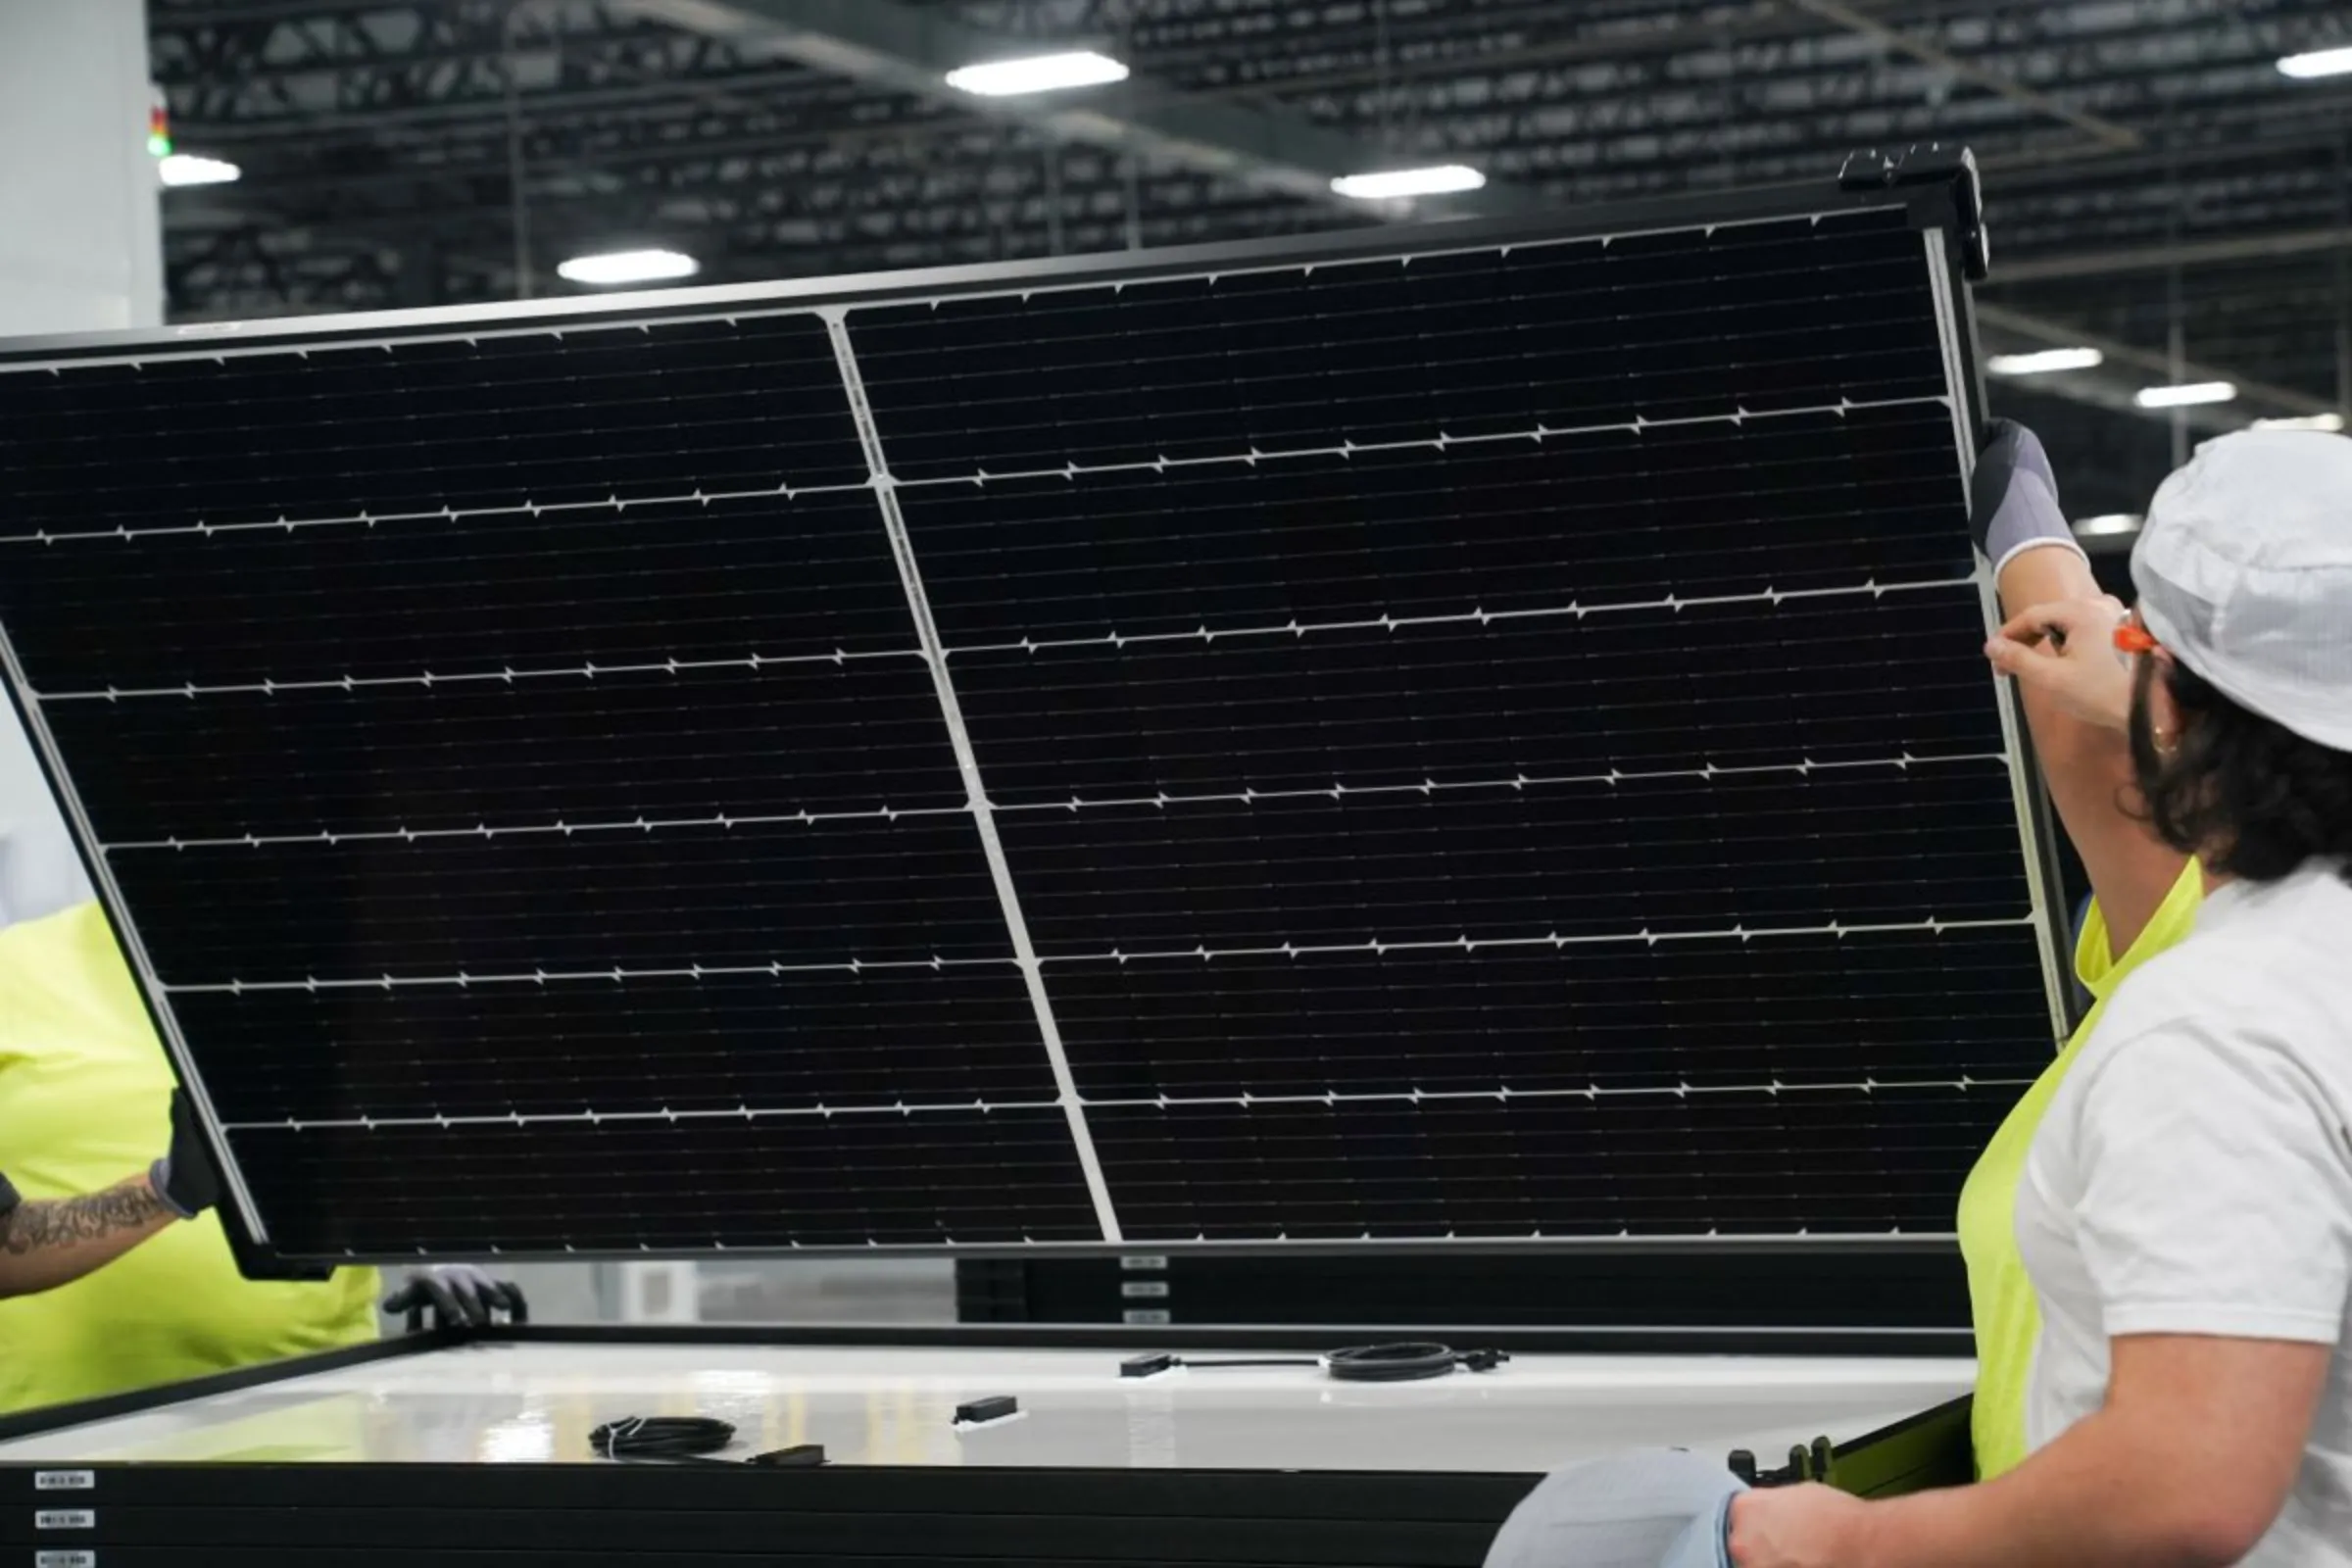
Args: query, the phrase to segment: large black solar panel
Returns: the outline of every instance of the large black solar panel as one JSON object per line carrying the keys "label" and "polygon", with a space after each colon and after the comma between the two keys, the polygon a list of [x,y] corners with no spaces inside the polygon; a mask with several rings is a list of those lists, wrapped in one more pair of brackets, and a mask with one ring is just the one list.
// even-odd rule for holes
{"label": "large black solar panel", "polygon": [[2055,970],[2013,726],[1981,662],[1985,599],[1962,514],[1974,393],[1953,238],[1924,197],[1822,193],[1540,236],[1410,229],[1304,247],[661,299],[590,311],[311,324],[224,347],[85,345],[0,355],[0,610],[12,685],[55,767],[172,1051],[232,1156],[236,1217],[256,1258],[882,1246],[1923,1234],[1948,1231],[1960,1173],[2051,1046]]}

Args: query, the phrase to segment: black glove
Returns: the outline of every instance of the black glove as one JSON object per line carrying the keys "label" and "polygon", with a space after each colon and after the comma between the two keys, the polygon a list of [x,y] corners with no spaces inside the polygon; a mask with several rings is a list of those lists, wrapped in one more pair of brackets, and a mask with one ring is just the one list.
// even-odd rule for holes
{"label": "black glove", "polygon": [[150,1168],[150,1184],[161,1200],[183,1219],[192,1219],[219,1203],[220,1184],[191,1102],[184,1090],[174,1089],[171,1108],[172,1137],[167,1154]]}
{"label": "black glove", "polygon": [[416,1271],[383,1301],[384,1312],[408,1315],[411,1329],[421,1328],[424,1311],[433,1311],[438,1326],[488,1326],[502,1310],[517,1323],[528,1321],[527,1303],[519,1289],[471,1264],[447,1264]]}
{"label": "black glove", "polygon": [[1976,548],[1998,569],[2024,550],[2052,544],[2082,552],[2060,506],[2055,477],[2041,444],[2030,429],[2008,419],[1995,419],[1987,427],[1987,441],[1972,476],[1970,528]]}

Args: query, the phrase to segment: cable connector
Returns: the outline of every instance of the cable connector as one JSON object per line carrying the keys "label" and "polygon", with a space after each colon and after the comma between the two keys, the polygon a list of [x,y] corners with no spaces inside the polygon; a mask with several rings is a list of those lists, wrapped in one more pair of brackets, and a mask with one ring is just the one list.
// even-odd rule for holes
{"label": "cable connector", "polygon": [[958,1427],[977,1426],[1007,1420],[1019,1413],[1019,1406],[1016,1398],[1007,1395],[978,1398],[958,1404],[954,1415],[954,1424]]}
{"label": "cable connector", "polygon": [[1120,1364],[1119,1376],[1124,1379],[1147,1378],[1173,1370],[1184,1364],[1179,1356],[1168,1353],[1134,1356]]}
{"label": "cable connector", "polygon": [[809,1444],[755,1454],[744,1461],[746,1465],[776,1468],[814,1468],[823,1466],[827,1462],[825,1448],[820,1445]]}

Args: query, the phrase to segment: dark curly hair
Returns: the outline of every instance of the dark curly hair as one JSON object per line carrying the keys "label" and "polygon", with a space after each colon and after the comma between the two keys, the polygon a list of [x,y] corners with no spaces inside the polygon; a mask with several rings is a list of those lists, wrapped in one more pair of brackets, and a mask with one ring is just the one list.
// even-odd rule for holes
{"label": "dark curly hair", "polygon": [[[2315,858],[2346,858],[2345,875],[2352,879],[2352,755],[2308,740],[2236,703],[2179,662],[2147,658],[2137,672],[2129,731],[2141,817],[2168,846],[2202,858],[2215,873],[2261,883],[2284,878]],[[2178,743],[2170,753],[2158,751],[2149,702],[2160,662],[2169,669],[2166,688],[2181,719]]]}

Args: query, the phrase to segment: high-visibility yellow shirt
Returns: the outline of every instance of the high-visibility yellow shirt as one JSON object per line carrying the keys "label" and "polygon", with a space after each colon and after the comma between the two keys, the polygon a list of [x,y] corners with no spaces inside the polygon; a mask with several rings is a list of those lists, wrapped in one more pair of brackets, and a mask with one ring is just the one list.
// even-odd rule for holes
{"label": "high-visibility yellow shirt", "polygon": [[[216,1215],[173,1225],[112,1264],[74,1284],[40,1295],[0,1301],[0,1413],[89,1397],[373,1340],[378,1280],[372,1269],[346,1269],[318,1283],[249,1282],[239,1275]],[[85,904],[59,914],[0,929],[0,1166],[28,1200],[96,1191],[142,1171],[168,1147],[172,1077],[124,959],[97,904]]]}
{"label": "high-visibility yellow shirt", "polygon": [[1958,1230],[1969,1280],[1979,1365],[1974,1403],[1973,1438],[1979,1476],[1988,1480],[2017,1466],[2028,1454],[2026,1397],[2040,1322],[2037,1299],[2018,1249],[2014,1225],[2016,1193],[2032,1143],[2053,1096],[2105,1011],[2108,1000],[2129,973],[2188,936],[2203,899],[2202,871],[2192,859],[2131,949],[2119,957],[2113,954],[2103,913],[2094,901],[2076,948],[2076,973],[2093,997],[2093,1004],[2065,1047],[2009,1114],[1973,1169],[1959,1202]]}

